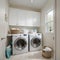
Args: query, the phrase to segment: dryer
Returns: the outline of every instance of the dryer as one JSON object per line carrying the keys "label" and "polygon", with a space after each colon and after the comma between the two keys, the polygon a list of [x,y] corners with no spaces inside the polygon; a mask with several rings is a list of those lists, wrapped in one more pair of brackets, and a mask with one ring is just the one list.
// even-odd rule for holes
{"label": "dryer", "polygon": [[29,51],[38,51],[42,50],[42,34],[40,33],[36,33],[34,34],[29,34]]}
{"label": "dryer", "polygon": [[13,55],[19,54],[23,53],[28,52],[28,34],[13,34],[12,37],[12,41],[13,51]]}

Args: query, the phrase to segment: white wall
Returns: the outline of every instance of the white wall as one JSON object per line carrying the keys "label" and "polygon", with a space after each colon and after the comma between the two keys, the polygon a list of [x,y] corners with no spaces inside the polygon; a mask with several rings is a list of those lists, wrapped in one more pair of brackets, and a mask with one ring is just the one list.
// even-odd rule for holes
{"label": "white wall", "polygon": [[48,46],[53,47],[53,39],[54,33],[46,33],[45,30],[45,16],[46,12],[50,10],[50,9],[54,9],[54,0],[48,0],[44,7],[42,8],[41,13],[41,24],[40,22],[41,26],[41,31],[43,34],[43,44],[44,46]]}
{"label": "white wall", "polygon": [[60,0],[56,0],[56,60],[60,60]]}

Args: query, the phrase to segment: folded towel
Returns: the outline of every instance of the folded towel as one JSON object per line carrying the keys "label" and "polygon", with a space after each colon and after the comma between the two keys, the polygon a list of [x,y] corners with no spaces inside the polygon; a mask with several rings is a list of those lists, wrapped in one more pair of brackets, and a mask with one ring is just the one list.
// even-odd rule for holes
{"label": "folded towel", "polygon": [[44,51],[52,51],[52,49],[48,47],[44,47],[46,48],[42,50]]}

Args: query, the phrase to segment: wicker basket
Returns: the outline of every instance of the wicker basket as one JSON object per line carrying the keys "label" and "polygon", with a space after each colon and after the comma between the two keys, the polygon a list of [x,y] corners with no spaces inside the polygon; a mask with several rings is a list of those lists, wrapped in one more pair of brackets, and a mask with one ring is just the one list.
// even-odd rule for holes
{"label": "wicker basket", "polygon": [[[42,50],[42,56],[46,58],[51,58],[52,56],[52,51],[46,51]],[[45,48],[45,47],[44,46],[44,48]],[[50,48],[50,47],[49,46],[49,48]]]}

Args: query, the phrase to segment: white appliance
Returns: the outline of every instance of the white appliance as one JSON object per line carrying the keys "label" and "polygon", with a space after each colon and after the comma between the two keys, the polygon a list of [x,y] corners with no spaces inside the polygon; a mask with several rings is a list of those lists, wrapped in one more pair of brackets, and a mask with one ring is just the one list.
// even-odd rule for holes
{"label": "white appliance", "polygon": [[13,51],[13,55],[19,54],[23,53],[28,52],[28,34],[13,34],[12,37],[13,41],[12,39]]}
{"label": "white appliance", "polygon": [[29,51],[40,51],[42,48],[42,34],[40,33],[36,33],[34,34],[29,34]]}

